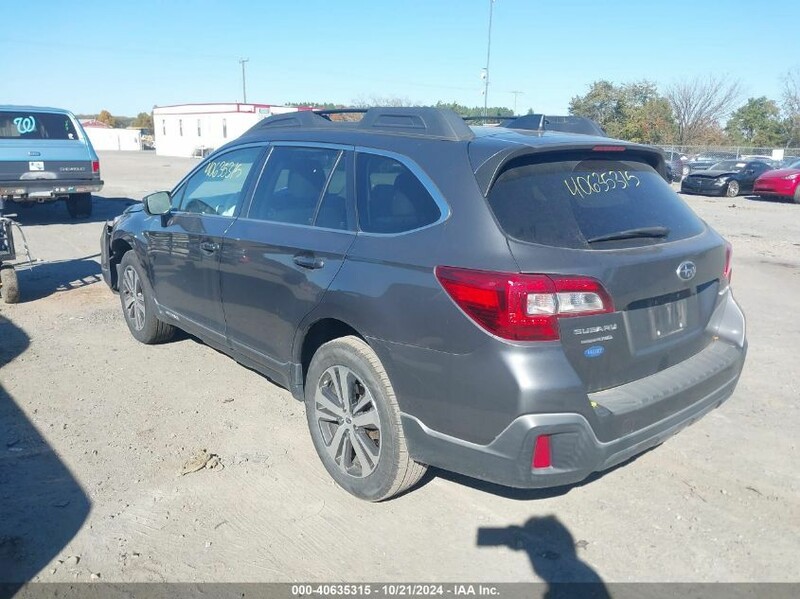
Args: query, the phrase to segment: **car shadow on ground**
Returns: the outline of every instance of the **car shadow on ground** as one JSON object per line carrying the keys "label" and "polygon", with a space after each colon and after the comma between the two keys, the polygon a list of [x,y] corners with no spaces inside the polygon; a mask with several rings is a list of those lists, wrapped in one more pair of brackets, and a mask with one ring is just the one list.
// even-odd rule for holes
{"label": "car shadow on ground", "polygon": [[521,527],[516,525],[500,528],[484,527],[478,528],[476,543],[480,548],[505,547],[515,551],[523,551],[528,555],[534,573],[549,586],[543,596],[548,598],[565,597],[585,597],[601,599],[611,596],[602,579],[590,566],[578,557],[577,550],[588,546],[589,542],[583,539],[576,540],[567,528],[553,515],[529,518]]}
{"label": "car shadow on ground", "polygon": [[[61,552],[82,526],[90,512],[91,502],[70,471],[39,431],[47,426],[45,422],[32,423],[5,387],[0,383],[0,596],[12,596],[22,583],[29,581]],[[28,336],[7,318],[0,315],[0,373],[6,364],[25,352],[30,343]]]}
{"label": "car shadow on ground", "polygon": [[739,196],[747,200],[752,201],[768,203],[791,204],[795,203],[792,197],[775,196],[767,197],[756,195]]}
{"label": "car shadow on ground", "polygon": [[[112,219],[120,214],[129,206],[139,201],[126,197],[111,197],[92,195],[92,201],[93,207],[91,217],[72,219],[67,211],[66,202],[62,200],[39,204],[5,202],[5,214],[15,214],[14,220],[25,226],[59,224],[76,224],[96,222],[104,222]],[[18,254],[22,244],[18,242]]]}
{"label": "car shadow on ground", "polygon": [[34,262],[31,266],[27,263],[18,263],[16,267],[21,297],[21,302],[29,302],[45,298],[55,293],[86,287],[102,281],[100,265],[95,259],[99,254],[74,259],[44,262]]}

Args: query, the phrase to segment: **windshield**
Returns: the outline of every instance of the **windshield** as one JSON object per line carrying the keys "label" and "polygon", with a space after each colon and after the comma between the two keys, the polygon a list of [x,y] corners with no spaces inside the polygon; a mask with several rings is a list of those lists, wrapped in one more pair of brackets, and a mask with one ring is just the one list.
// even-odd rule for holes
{"label": "windshield", "polygon": [[789,164],[787,168],[794,169],[800,169],[800,160],[794,162]]}
{"label": "windshield", "polygon": [[55,113],[24,111],[0,111],[0,139],[17,139],[21,140],[30,139],[79,140],[74,124],[68,114],[61,113]]}
{"label": "windshield", "polygon": [[579,249],[599,249],[673,241],[699,234],[703,229],[703,224],[656,171],[646,163],[636,160],[622,160],[587,152],[553,154],[543,158],[529,156],[511,163],[498,178],[489,193],[488,201],[501,227],[507,235],[518,240],[552,246]]}
{"label": "windshield", "polygon": [[733,160],[723,160],[711,166],[710,170],[714,171],[714,170],[735,172],[739,172],[745,168],[746,163],[741,161]]}

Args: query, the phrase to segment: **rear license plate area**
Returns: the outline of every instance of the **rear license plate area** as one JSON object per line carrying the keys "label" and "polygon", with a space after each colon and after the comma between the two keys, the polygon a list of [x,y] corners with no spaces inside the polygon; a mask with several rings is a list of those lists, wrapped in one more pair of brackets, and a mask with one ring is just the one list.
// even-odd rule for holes
{"label": "rear license plate area", "polygon": [[686,330],[688,325],[688,298],[684,298],[679,300],[651,307],[648,316],[649,316],[651,339],[654,340],[662,339],[682,332]]}

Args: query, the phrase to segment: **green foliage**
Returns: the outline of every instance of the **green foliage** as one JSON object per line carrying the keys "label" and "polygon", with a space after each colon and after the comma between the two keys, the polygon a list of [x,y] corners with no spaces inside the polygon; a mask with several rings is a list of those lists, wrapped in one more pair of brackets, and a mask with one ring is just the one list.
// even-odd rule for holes
{"label": "green foliage", "polygon": [[153,122],[152,113],[141,112],[131,121],[131,126],[140,128],[152,132],[154,127]]}
{"label": "green foliage", "polygon": [[106,110],[102,110],[96,118],[97,121],[104,123],[111,127],[116,127],[116,119],[112,116],[110,112]]}
{"label": "green foliage", "polygon": [[569,114],[587,117],[599,123],[610,136],[640,143],[661,144],[671,142],[675,133],[675,124],[672,110],[666,98],[659,94],[656,84],[649,81],[632,82],[620,85],[604,80],[593,82],[585,96],[576,96],[571,99],[569,106]]}
{"label": "green foliage", "polygon": [[731,140],[736,143],[765,147],[782,145],[785,140],[784,127],[778,106],[774,101],[763,96],[758,98],[751,98],[733,113],[726,126],[725,130]]}

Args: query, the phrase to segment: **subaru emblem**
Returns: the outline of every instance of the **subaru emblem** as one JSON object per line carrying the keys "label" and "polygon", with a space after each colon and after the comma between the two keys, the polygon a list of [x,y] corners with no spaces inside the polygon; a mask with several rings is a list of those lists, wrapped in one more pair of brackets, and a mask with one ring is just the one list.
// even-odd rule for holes
{"label": "subaru emblem", "polygon": [[693,262],[689,261],[685,261],[680,264],[677,269],[676,273],[681,280],[685,281],[689,281],[695,277],[696,271],[696,266]]}

